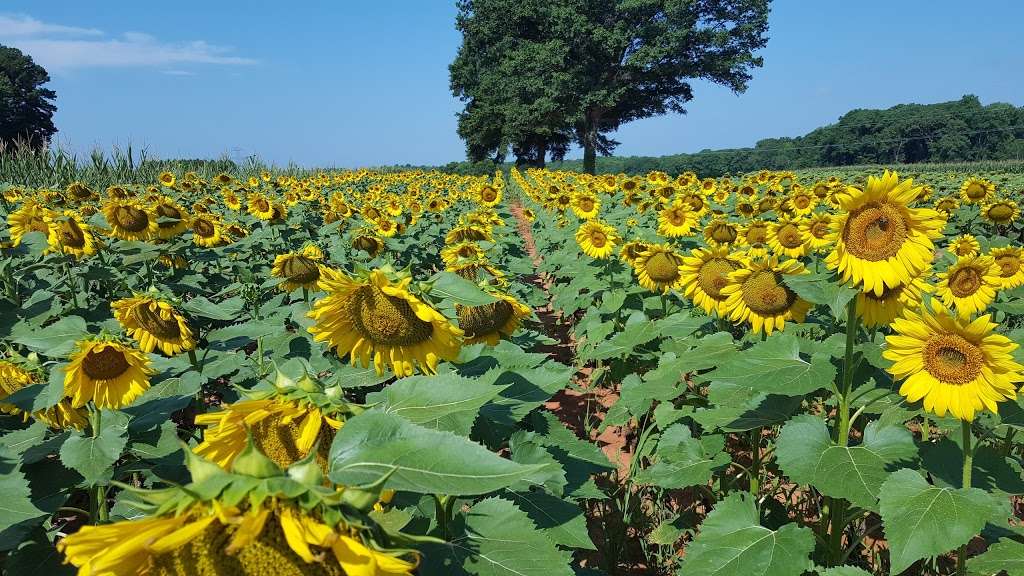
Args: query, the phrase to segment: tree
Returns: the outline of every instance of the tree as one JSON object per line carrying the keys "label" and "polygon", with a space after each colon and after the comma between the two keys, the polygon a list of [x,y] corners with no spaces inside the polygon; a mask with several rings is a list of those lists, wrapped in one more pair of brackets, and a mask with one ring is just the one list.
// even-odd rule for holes
{"label": "tree", "polygon": [[489,129],[474,131],[470,138],[488,138],[489,145],[521,145],[532,138],[548,146],[569,134],[584,151],[584,170],[594,172],[597,153],[609,154],[618,143],[606,136],[626,122],[669,112],[685,113],[684,105],[694,97],[690,81],[700,79],[725,85],[738,92],[745,90],[753,69],[763,63],[753,52],[766,44],[768,0],[461,0],[457,24],[464,41],[451,68],[453,92],[468,102],[464,116],[478,110],[499,108],[503,112],[490,118],[503,124],[497,139]]}
{"label": "tree", "polygon": [[18,143],[26,142],[32,147],[44,147],[57,130],[52,121],[52,115],[57,110],[53,102],[57,95],[53,90],[41,87],[51,79],[45,69],[33,61],[31,57],[14,48],[0,45],[0,149]]}

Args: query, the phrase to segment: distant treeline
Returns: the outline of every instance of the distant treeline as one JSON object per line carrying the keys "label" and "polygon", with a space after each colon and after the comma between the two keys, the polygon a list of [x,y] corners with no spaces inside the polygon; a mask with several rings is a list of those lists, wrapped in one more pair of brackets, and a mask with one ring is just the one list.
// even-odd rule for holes
{"label": "distant treeline", "polygon": [[[597,172],[635,174],[658,170],[673,174],[691,170],[703,176],[744,173],[764,169],[797,169],[829,166],[967,162],[986,160],[1024,160],[1024,108],[1001,102],[983,106],[976,96],[968,95],[956,101],[928,105],[905,104],[882,110],[859,109],[848,112],[837,123],[819,128],[803,136],[760,140],[753,148],[706,150],[691,154],[680,154],[657,157],[637,156],[598,157]],[[487,162],[458,162],[439,167],[446,171],[468,174],[492,173],[496,166]],[[581,159],[548,163],[551,169],[579,170],[583,167]]]}

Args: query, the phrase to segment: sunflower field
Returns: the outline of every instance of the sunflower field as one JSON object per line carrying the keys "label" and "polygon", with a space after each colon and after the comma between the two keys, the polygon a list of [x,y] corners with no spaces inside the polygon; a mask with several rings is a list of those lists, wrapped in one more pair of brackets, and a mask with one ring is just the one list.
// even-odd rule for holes
{"label": "sunflower field", "polygon": [[725,179],[653,172],[639,176],[514,169],[481,178],[418,170],[227,174],[166,171],[153,182],[75,181],[45,188],[0,183],[0,561],[8,575],[460,575],[493,576],[651,575],[724,576],[1024,574],[1024,396],[1017,396],[1024,377],[1024,228],[1018,220],[1021,174],[824,170],[752,173]]}

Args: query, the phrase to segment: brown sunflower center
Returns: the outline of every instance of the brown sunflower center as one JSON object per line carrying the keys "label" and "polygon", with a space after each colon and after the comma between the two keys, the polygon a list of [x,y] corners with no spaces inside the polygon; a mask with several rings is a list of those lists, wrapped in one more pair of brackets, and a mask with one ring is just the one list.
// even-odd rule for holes
{"label": "brown sunflower center", "polygon": [[823,198],[827,197],[829,190],[827,186],[819,185],[814,188],[813,192],[816,197],[824,199]]}
{"label": "brown sunflower center", "polygon": [[984,358],[982,352],[979,347],[960,336],[955,334],[943,334],[932,337],[926,344],[923,351],[923,359],[926,370],[934,377],[944,383],[949,384],[963,385],[971,382],[980,374],[983,366]]}
{"label": "brown sunflower center", "polygon": [[733,243],[737,239],[738,233],[736,227],[728,223],[721,222],[713,225],[710,234],[710,238],[716,242],[723,244]]}
{"label": "brown sunflower center", "polygon": [[677,257],[670,253],[664,252],[656,252],[648,258],[644,264],[644,268],[652,280],[659,283],[671,283],[678,279],[679,275],[679,261]]}
{"label": "brown sunflower center", "polygon": [[780,244],[787,249],[795,249],[801,247],[803,244],[803,238],[797,226],[791,223],[786,223],[777,231],[777,237]]}
{"label": "brown sunflower center", "polygon": [[216,229],[213,223],[203,218],[195,218],[192,228],[194,233],[204,238],[209,238],[215,236]]}
{"label": "brown sunflower center", "polygon": [[714,299],[719,300],[725,299],[720,292],[729,282],[728,274],[739,268],[733,262],[725,258],[714,258],[704,263],[700,269],[698,275],[698,281],[703,291]]}
{"label": "brown sunflower center", "polygon": [[568,206],[571,202],[571,197],[567,195],[560,195],[558,198],[558,202],[562,207]]}
{"label": "brown sunflower center", "polygon": [[177,220],[181,219],[182,215],[180,210],[174,206],[166,203],[161,203],[156,206],[155,210],[158,217],[166,218],[176,220],[174,221],[157,222],[160,228],[172,228],[178,224]]}
{"label": "brown sunflower center", "polygon": [[607,237],[605,233],[599,230],[594,230],[589,233],[589,240],[592,245],[596,248],[603,248],[607,243]]}
{"label": "brown sunflower center", "polygon": [[703,197],[697,194],[692,194],[686,197],[686,201],[690,206],[693,211],[699,211],[703,209],[705,205],[705,201]]}
{"label": "brown sunflower center", "polygon": [[98,351],[95,347],[87,353],[81,364],[83,372],[92,380],[109,380],[119,377],[128,370],[129,364],[123,352],[109,345]]}
{"label": "brown sunflower center", "polygon": [[987,214],[990,219],[998,223],[1007,222],[1012,219],[1014,212],[1013,207],[1005,203],[998,203],[993,205],[988,209]]}
{"label": "brown sunflower center", "polygon": [[429,322],[421,320],[415,313],[408,302],[401,298],[385,294],[378,286],[364,286],[355,291],[350,298],[348,311],[360,333],[378,345],[389,345],[406,346],[418,344],[429,339],[433,331],[433,325]]}
{"label": "brown sunflower center", "polygon": [[889,203],[872,202],[850,213],[842,235],[850,253],[859,258],[874,262],[888,259],[896,255],[908,238],[908,229],[906,219],[898,207]]}
{"label": "brown sunflower center", "polygon": [[983,276],[981,271],[972,266],[966,266],[952,272],[948,279],[948,285],[950,290],[956,297],[963,298],[968,297],[976,293],[983,283]]}
{"label": "brown sunflower center", "polygon": [[673,226],[682,226],[687,220],[687,215],[686,211],[680,208],[671,208],[667,211],[666,220]]}
{"label": "brown sunflower center", "polygon": [[774,201],[770,198],[763,198],[758,204],[758,210],[761,212],[766,212],[772,210],[774,207]]}
{"label": "brown sunflower center", "polygon": [[765,244],[767,237],[767,226],[760,224],[757,225],[752,225],[746,229],[745,236],[746,242],[751,245]]}
{"label": "brown sunflower center", "polygon": [[368,236],[357,236],[352,242],[352,246],[357,249],[365,251],[371,256],[375,256],[379,250],[380,245],[376,239]]}
{"label": "brown sunflower center", "polygon": [[581,211],[585,212],[589,212],[593,210],[595,203],[592,198],[583,198],[579,200],[578,205]]}
{"label": "brown sunflower center", "polygon": [[792,199],[792,202],[795,207],[799,209],[805,209],[809,207],[811,202],[810,197],[805,195],[798,195]]}
{"label": "brown sunflower center", "polygon": [[459,322],[459,327],[463,329],[466,336],[471,338],[496,332],[507,323],[509,319],[513,316],[514,310],[510,303],[502,300],[493,303],[472,307],[457,305],[457,311]]}
{"label": "brown sunflower center", "polygon": [[979,183],[973,182],[967,186],[965,193],[968,198],[975,199],[983,198],[987,193],[986,187]]}
{"label": "brown sunflower center", "polygon": [[119,227],[132,232],[142,232],[148,228],[150,222],[148,214],[144,211],[134,206],[119,206],[114,210],[113,215],[114,223]]}
{"label": "brown sunflower center", "polygon": [[59,232],[61,245],[72,248],[83,248],[86,243],[86,239],[85,232],[74,219],[69,218],[61,224]]}
{"label": "brown sunflower center", "polygon": [[1000,267],[1000,276],[1003,278],[1008,278],[1014,276],[1021,268],[1021,261],[1019,256],[1012,254],[1003,254],[995,258],[995,263]]}
{"label": "brown sunflower center", "polygon": [[936,205],[936,209],[942,211],[948,212],[953,210],[956,206],[955,200],[951,199],[943,199]]}
{"label": "brown sunflower center", "polygon": [[312,259],[300,254],[286,260],[283,264],[283,272],[286,277],[293,282],[301,284],[308,284],[317,281],[320,276],[320,270],[318,265]]}
{"label": "brown sunflower center", "polygon": [[177,319],[171,313],[166,319],[161,315],[159,307],[155,304],[140,304],[134,308],[134,316],[138,323],[148,332],[161,340],[176,340],[180,338],[180,327]]}
{"label": "brown sunflower center", "polygon": [[741,290],[742,300],[754,312],[763,316],[772,316],[784,313],[790,308],[797,299],[797,295],[782,283],[782,278],[780,273],[770,270],[755,271],[744,283]]}
{"label": "brown sunflower center", "polygon": [[826,238],[830,231],[830,226],[828,222],[823,220],[813,222],[809,229],[811,234],[817,239],[822,240]]}
{"label": "brown sunflower center", "polygon": [[494,188],[486,187],[482,190],[481,195],[482,199],[486,202],[494,202],[497,198],[497,192]]}

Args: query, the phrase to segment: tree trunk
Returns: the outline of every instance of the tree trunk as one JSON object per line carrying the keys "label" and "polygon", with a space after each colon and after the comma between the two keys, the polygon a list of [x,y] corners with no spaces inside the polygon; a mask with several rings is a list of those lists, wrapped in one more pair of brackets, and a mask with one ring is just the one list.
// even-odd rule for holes
{"label": "tree trunk", "polygon": [[596,174],[596,150],[598,135],[598,115],[592,112],[588,112],[585,118],[581,142],[584,150],[583,169],[585,173],[592,174]]}

